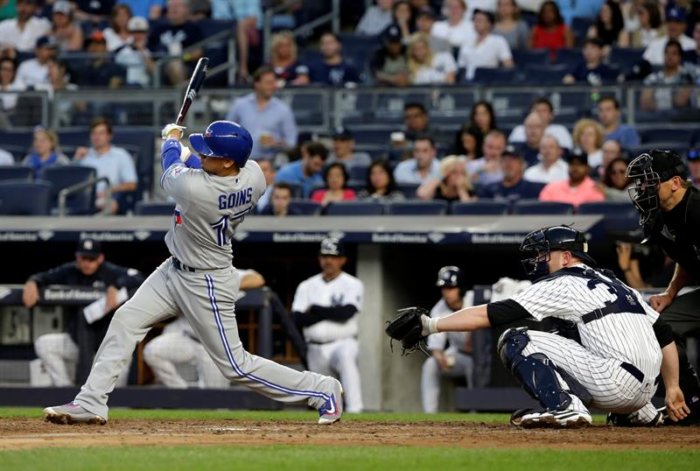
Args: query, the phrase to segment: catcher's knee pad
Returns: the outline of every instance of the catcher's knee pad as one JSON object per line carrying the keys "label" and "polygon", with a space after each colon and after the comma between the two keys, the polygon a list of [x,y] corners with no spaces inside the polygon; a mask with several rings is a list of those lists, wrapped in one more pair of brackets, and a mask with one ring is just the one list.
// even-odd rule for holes
{"label": "catcher's knee pad", "polygon": [[530,339],[527,333],[528,327],[519,327],[506,329],[499,338],[497,345],[497,350],[502,361],[507,368],[511,369],[515,360],[522,358],[521,352],[529,342]]}

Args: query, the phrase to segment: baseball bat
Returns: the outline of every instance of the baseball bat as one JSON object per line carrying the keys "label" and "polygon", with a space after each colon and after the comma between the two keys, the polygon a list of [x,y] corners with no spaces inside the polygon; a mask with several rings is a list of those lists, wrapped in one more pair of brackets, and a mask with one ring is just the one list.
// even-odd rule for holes
{"label": "baseball bat", "polygon": [[183,101],[176,120],[176,124],[182,125],[189,109],[192,103],[196,97],[204,82],[206,75],[209,58],[207,57],[201,57],[198,61],[191,77],[184,96]]}

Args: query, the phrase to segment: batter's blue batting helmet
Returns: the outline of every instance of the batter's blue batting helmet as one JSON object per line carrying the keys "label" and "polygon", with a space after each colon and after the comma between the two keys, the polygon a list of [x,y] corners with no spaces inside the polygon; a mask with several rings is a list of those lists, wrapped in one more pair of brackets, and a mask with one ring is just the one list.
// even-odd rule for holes
{"label": "batter's blue batting helmet", "polygon": [[251,135],[246,129],[236,123],[228,121],[215,121],[210,124],[203,134],[191,134],[189,138],[190,143],[194,150],[201,155],[208,157],[224,158],[234,161],[239,167],[243,167],[246,163],[252,150],[253,142]]}

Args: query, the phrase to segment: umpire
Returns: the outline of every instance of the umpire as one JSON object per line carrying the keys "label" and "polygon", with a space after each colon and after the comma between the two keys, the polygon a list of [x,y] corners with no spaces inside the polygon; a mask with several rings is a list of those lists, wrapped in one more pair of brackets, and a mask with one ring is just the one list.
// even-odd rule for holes
{"label": "umpire", "polygon": [[672,328],[679,353],[680,371],[680,384],[692,414],[680,423],[700,423],[700,382],[687,357],[685,343],[686,337],[700,334],[700,288],[678,295],[682,288],[696,284],[700,281],[700,191],[688,181],[688,170],[680,156],[674,151],[656,149],[639,156],[629,164],[627,175],[636,185],[630,191],[631,198],[640,213],[640,221],[648,241],[660,245],[676,263],[673,276],[665,291],[650,298],[650,304]]}

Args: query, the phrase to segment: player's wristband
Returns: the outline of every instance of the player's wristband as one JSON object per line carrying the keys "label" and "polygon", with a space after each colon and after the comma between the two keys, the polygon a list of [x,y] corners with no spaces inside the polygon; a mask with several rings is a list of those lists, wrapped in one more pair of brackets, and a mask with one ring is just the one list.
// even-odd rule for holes
{"label": "player's wristband", "polygon": [[431,318],[428,323],[428,327],[430,334],[438,333],[437,323],[439,319],[440,318]]}

